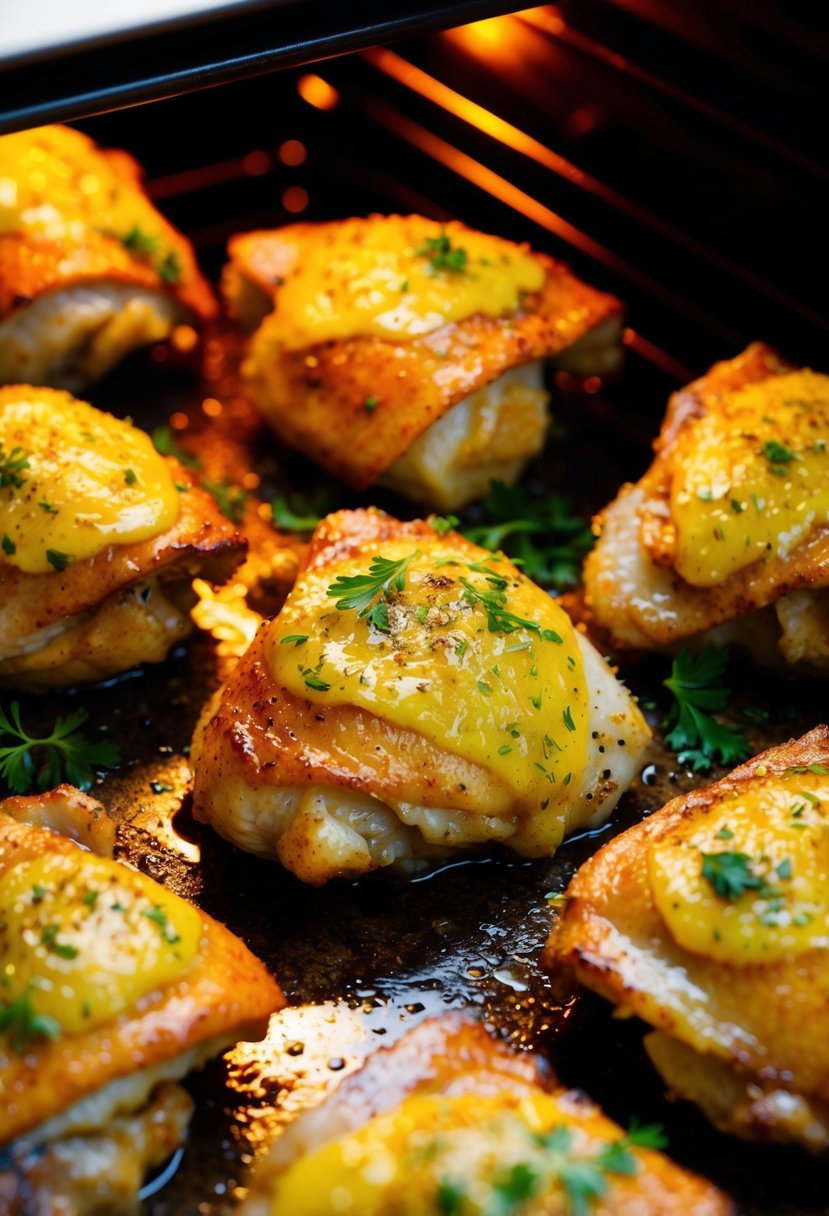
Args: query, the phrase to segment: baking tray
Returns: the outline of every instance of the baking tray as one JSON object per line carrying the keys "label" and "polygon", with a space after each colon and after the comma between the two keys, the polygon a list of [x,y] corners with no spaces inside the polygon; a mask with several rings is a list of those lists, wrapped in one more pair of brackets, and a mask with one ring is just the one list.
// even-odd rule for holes
{"label": "baking tray", "polygon": [[[82,705],[90,712],[89,731],[106,731],[120,746],[124,762],[93,790],[118,817],[120,855],[227,924],[270,966],[285,990],[291,1007],[274,1017],[265,1042],[241,1045],[188,1082],[198,1104],[186,1151],[171,1180],[143,1203],[146,1216],[229,1216],[259,1154],[297,1112],[318,1100],[372,1049],[388,1044],[423,1018],[451,1009],[469,1009],[517,1048],[543,1051],[565,1084],[582,1087],[624,1125],[633,1116],[665,1125],[672,1157],[715,1180],[734,1196],[745,1216],[829,1213],[824,1166],[790,1149],[745,1144],[714,1132],[688,1104],[668,1104],[641,1047],[641,1024],[612,1019],[610,1007],[592,996],[562,990],[538,969],[539,954],[555,914],[544,896],[562,890],[579,864],[604,841],[702,780],[679,767],[659,736],[669,661],[659,657],[620,663],[621,672],[641,700],[657,733],[642,774],[605,828],[571,840],[549,861],[525,862],[494,853],[445,866],[431,876],[408,882],[377,875],[357,883],[335,882],[320,890],[304,886],[280,867],[241,853],[192,820],[189,809],[188,743],[201,707],[227,667],[213,639],[199,634],[165,663],[94,688],[43,697],[20,697],[24,722],[48,729],[57,714]],[[237,391],[236,343],[218,335],[209,341],[206,380],[191,361],[170,358],[165,349],[136,356],[91,394],[96,404],[131,416],[148,430],[175,413],[181,442],[200,452],[210,478],[240,480],[242,467],[259,475],[262,499],[292,486],[306,490],[321,478],[303,459],[281,450]],[[642,473],[670,381],[632,353],[621,380],[597,393],[557,393],[551,442],[524,477],[527,487],[569,493],[586,514],[604,504],[622,481]],[[816,682],[779,680],[735,658],[731,712],[758,750],[804,731],[825,718],[825,691]],[[412,508],[385,497],[379,504],[408,517]],[[763,706],[770,710],[767,724],[755,722]],[[270,587],[271,604],[288,585]],[[343,490],[345,505],[358,501]]]}

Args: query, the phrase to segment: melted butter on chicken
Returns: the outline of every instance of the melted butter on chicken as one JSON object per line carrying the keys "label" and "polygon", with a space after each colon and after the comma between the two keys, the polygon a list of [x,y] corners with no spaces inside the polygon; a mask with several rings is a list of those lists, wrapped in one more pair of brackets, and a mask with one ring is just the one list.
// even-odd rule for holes
{"label": "melted butter on chicken", "polygon": [[[680,1169],[658,1153],[637,1147],[583,1095],[562,1090],[529,1053],[515,1053],[493,1039],[477,1024],[452,1016],[422,1023],[390,1049],[378,1051],[317,1108],[302,1114],[278,1141],[255,1175],[251,1193],[242,1208],[243,1216],[320,1216],[335,1211],[418,1216],[456,1211],[470,1214],[519,1209],[528,1216],[563,1216],[572,1209],[565,1177],[568,1163],[587,1169],[590,1161],[603,1179],[589,1206],[599,1216],[665,1216],[692,1211],[698,1216],[725,1216],[731,1209],[728,1200],[709,1184]],[[603,1171],[596,1163],[614,1142],[624,1154],[623,1169]],[[513,1194],[509,1182],[518,1178],[524,1184]]]}
{"label": "melted butter on chicken", "polygon": [[[261,631],[228,683],[207,709],[193,743],[194,813],[241,847],[280,861],[312,884],[389,865],[410,868],[445,856],[450,849],[500,841],[524,856],[551,856],[566,833],[604,821],[637,769],[649,732],[628,694],[554,601],[520,574],[504,557],[489,554],[453,533],[442,537],[427,523],[401,524],[378,511],[332,515],[316,532],[305,568],[279,616]],[[347,605],[348,589],[378,570],[392,571],[387,589],[353,607]]]}
{"label": "melted butter on chicken", "polygon": [[281,993],[262,965],[229,932],[168,889],[127,866],[86,851],[63,836],[28,823],[66,828],[104,853],[112,849],[103,809],[65,785],[41,798],[14,798],[0,817],[0,1057],[0,1194],[9,1212],[23,1216],[126,1216],[134,1211],[145,1170],[161,1164],[183,1140],[193,1103],[174,1081],[241,1038],[263,1032],[268,1014],[283,1003]]}
{"label": "melted butter on chicken", "polygon": [[585,588],[596,622],[611,634],[615,646],[668,649],[703,633],[722,641],[732,639],[751,650],[761,662],[802,664],[824,670],[829,656],[829,603],[825,586],[829,537],[829,377],[788,367],[767,347],[757,343],[732,361],[715,365],[708,374],[672,397],[651,468],[637,485],[626,485],[598,519],[599,541],[585,564]]}
{"label": "melted butter on chicken", "polygon": [[197,575],[221,581],[240,559],[244,543],[210,498],[175,460],[161,456],[143,431],[62,392],[22,385],[0,390],[0,682],[35,690],[110,677],[143,662],[158,662],[191,631],[189,612],[196,600],[191,581]]}
{"label": "melted butter on chicken", "polygon": [[166,338],[178,322],[210,319],[217,311],[211,289],[199,272],[190,243],[163,218],[144,193],[139,166],[126,153],[101,150],[83,133],[61,126],[46,126],[0,137],[0,383],[37,383],[78,390],[105,373],[134,348]]}
{"label": "melted butter on chicken", "polygon": [[416,501],[449,510],[485,493],[492,477],[511,481],[543,444],[548,426],[548,394],[542,384],[542,360],[551,358],[584,375],[605,374],[620,363],[621,309],[617,302],[577,281],[566,268],[524,246],[474,231],[455,221],[440,226],[422,216],[373,216],[324,224],[298,224],[272,232],[256,232],[233,238],[223,284],[231,312],[255,332],[245,367],[247,381],[265,418],[285,440],[356,488],[364,489],[378,480]]}
{"label": "melted butter on chicken", "polygon": [[829,994],[829,836],[829,728],[821,726],[799,740],[769,750],[710,787],[680,797],[608,845],[582,867],[568,889],[564,911],[551,936],[545,959],[551,968],[569,968],[583,982],[655,1028],[646,1042],[654,1063],[675,1092],[698,1103],[719,1128],[744,1137],[798,1142],[815,1151],[829,1148],[829,1060],[822,1017]]}

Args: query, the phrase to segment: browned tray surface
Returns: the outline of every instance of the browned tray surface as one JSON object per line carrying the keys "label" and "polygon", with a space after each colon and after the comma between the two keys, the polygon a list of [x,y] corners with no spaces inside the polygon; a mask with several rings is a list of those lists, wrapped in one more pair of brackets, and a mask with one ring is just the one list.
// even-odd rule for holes
{"label": "browned tray surface", "polygon": [[[518,1048],[536,1047],[548,1056],[565,1083],[583,1087],[623,1124],[633,1116],[664,1123],[674,1158],[706,1174],[733,1194],[745,1214],[828,1213],[824,1167],[791,1150],[746,1145],[715,1133],[691,1107],[665,1103],[660,1084],[640,1047],[641,1025],[612,1020],[608,1006],[589,996],[558,995],[536,964],[553,915],[544,894],[563,890],[574,869],[604,840],[702,779],[681,770],[656,735],[647,767],[606,829],[567,843],[552,861],[522,862],[495,855],[446,867],[431,877],[407,884],[379,876],[359,883],[335,883],[322,890],[305,887],[280,868],[240,853],[189,817],[187,747],[200,708],[218,681],[219,664],[214,643],[202,635],[163,665],[78,694],[21,699],[25,722],[49,726],[57,714],[82,703],[90,712],[89,730],[106,729],[121,747],[124,763],[94,790],[119,816],[122,855],[226,923],[274,970],[292,1006],[276,1017],[263,1045],[242,1045],[189,1083],[198,1103],[186,1155],[171,1182],[144,1203],[146,1216],[227,1216],[252,1161],[289,1117],[318,1098],[370,1049],[390,1042],[422,1017],[449,1009],[471,1008]],[[241,479],[240,462],[261,475],[263,498],[289,483],[304,488],[319,477],[298,457],[279,452],[238,397],[220,348],[214,348],[209,383],[199,383],[192,370],[136,359],[95,393],[96,404],[125,411],[149,428],[181,409],[194,420],[184,437],[211,427],[210,447],[197,439],[211,477]],[[642,370],[632,364],[622,382],[601,395],[564,397],[555,409],[566,436],[555,434],[528,478],[573,495],[586,513],[601,506],[624,479],[637,476],[648,459],[647,441],[657,426],[664,397],[642,402]],[[733,711],[757,750],[804,731],[826,717],[823,687],[806,681],[784,683],[735,661]],[[622,666],[622,673],[646,706],[654,726],[668,703],[661,685],[670,663],[659,658]],[[740,708],[750,705],[771,711],[762,727],[740,720]],[[200,404],[207,396],[222,403],[222,412],[208,423]],[[149,783],[173,787],[156,794]]]}

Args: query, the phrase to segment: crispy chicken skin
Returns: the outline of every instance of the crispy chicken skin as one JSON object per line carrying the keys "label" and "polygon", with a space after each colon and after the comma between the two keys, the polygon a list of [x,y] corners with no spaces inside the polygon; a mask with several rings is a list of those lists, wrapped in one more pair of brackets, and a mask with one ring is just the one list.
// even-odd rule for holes
{"label": "crispy chicken skin", "polygon": [[612,841],[584,865],[570,884],[564,909],[551,934],[543,962],[552,973],[568,972],[615,1004],[620,1013],[637,1015],[655,1029],[644,1041],[656,1066],[674,1093],[694,1101],[720,1129],[745,1138],[796,1142],[815,1152],[829,1149],[829,1057],[825,1020],[829,982],[827,902],[826,817],[829,804],[829,728],[822,725],[801,738],[766,751],[711,786],[677,797],[656,814]]}
{"label": "crispy chicken skin", "polygon": [[[68,561],[64,568],[33,572],[16,565],[26,547],[30,565],[41,564],[28,517],[18,524],[17,542],[12,541],[4,513],[26,508],[23,499],[53,499],[63,492],[65,505],[48,515],[58,523],[72,514],[75,526],[55,548],[66,549],[75,542],[87,546],[88,529],[82,519],[85,510],[104,510],[115,498],[104,483],[93,483],[85,502],[74,507],[71,497],[78,482],[74,468],[76,432],[78,418],[91,419],[102,428],[117,428],[118,443],[126,441],[121,482],[132,473],[137,498],[142,483],[128,465],[133,440],[147,446],[146,436],[57,390],[19,386],[0,390],[0,429],[5,411],[31,399],[54,423],[59,437],[65,422],[68,448],[44,453],[41,467],[29,449],[36,447],[32,427],[22,434],[30,462],[16,475],[21,485],[12,483],[0,491],[0,530],[8,547],[0,557],[0,683],[38,691],[108,678],[144,662],[159,662],[191,632],[190,609],[196,601],[191,582],[196,575],[215,583],[225,582],[244,555],[244,542],[233,524],[223,515],[212,498],[174,458],[153,457],[174,501],[164,507],[173,522],[154,529],[150,506],[144,538],[118,543],[102,542],[97,552]],[[47,517],[41,501],[31,507],[37,522]],[[101,447],[90,442],[87,467]]]}
{"label": "crispy chicken skin", "polygon": [[[65,786],[48,795],[10,800],[15,819],[0,811],[0,899],[5,923],[0,934],[0,960],[10,981],[0,991],[0,1093],[0,1194],[9,1212],[86,1216],[132,1212],[144,1168],[159,1164],[181,1142],[193,1103],[173,1082],[240,1038],[261,1036],[271,1012],[285,1004],[280,989],[261,963],[226,929],[166,889],[120,863],[97,857],[59,834],[25,822],[27,816],[39,824],[46,820],[72,822],[83,831],[92,812],[91,800]],[[100,1171],[112,1169],[112,1188]]]}
{"label": "crispy chicken skin", "polygon": [[[572,1209],[545,1135],[576,1160],[590,1160],[624,1137],[622,1131],[581,1094],[559,1088],[536,1057],[511,1051],[477,1024],[456,1014],[422,1023],[389,1049],[380,1049],[318,1107],[301,1115],[277,1142],[259,1168],[240,1216],[271,1216],[288,1211],[294,1216],[323,1216],[347,1209],[364,1215],[417,1216],[448,1211],[448,1194],[457,1194],[455,1210],[470,1214],[490,1211],[512,1171],[527,1172],[530,1180],[520,1199],[520,1212],[563,1216]],[[692,1212],[697,1216],[723,1216],[733,1210],[728,1200],[710,1184],[675,1165],[659,1152],[635,1147],[626,1174],[607,1172],[607,1190],[589,1206],[597,1216],[658,1216]]]}
{"label": "crispy chicken skin", "polygon": [[[424,242],[445,238],[459,248],[486,239],[456,221],[441,227],[421,217],[375,216],[321,225],[302,223],[284,229],[243,234],[232,239],[223,287],[231,310],[250,329],[262,321],[253,339],[246,368],[248,382],[261,412],[282,438],[357,490],[379,481],[416,500],[446,511],[485,493],[493,476],[510,481],[543,444],[548,422],[539,360],[550,359],[582,375],[603,374],[620,363],[621,304],[578,281],[563,264],[500,239],[490,257],[469,258],[465,271],[436,270],[420,289],[415,279]],[[339,276],[355,279],[377,273],[377,265],[363,260],[361,250],[380,233],[386,234],[377,253],[378,265],[390,246],[402,253],[395,289],[403,304],[390,300],[388,331],[373,329],[362,312],[356,320],[344,314],[339,334],[328,323],[315,342],[312,334],[286,342],[279,295],[312,278],[307,262],[319,245],[332,245],[332,267],[318,294],[331,290],[332,310],[351,304]],[[539,285],[515,295],[515,305],[493,313],[486,288],[478,300],[469,296],[468,312],[443,322],[440,309],[452,307],[453,292],[500,256],[530,259]],[[418,302],[435,284],[447,286],[447,299],[417,314]],[[436,443],[422,447],[432,427],[444,421]],[[439,478],[428,474],[436,459],[442,464]],[[360,257],[359,270],[348,271],[351,256]]]}
{"label": "crispy chicken skin", "polygon": [[216,315],[215,296],[199,271],[190,242],[155,209],[143,189],[141,168],[126,152],[100,149],[86,135],[67,127],[49,126],[0,137],[0,383],[30,382],[77,390],[101,376],[133,348],[166,338],[177,322],[205,322]]}
{"label": "crispy chicken skin", "polygon": [[[776,665],[800,663],[821,671],[829,666],[829,599],[826,594],[829,542],[824,503],[808,509],[805,530],[794,516],[805,508],[808,486],[796,481],[807,460],[822,461],[829,434],[826,417],[828,378],[796,371],[767,346],[756,342],[737,358],[715,365],[706,375],[671,397],[652,466],[638,483],[624,485],[616,499],[595,520],[599,541],[585,563],[584,577],[587,600],[595,622],[610,634],[614,646],[622,648],[667,649],[707,632],[717,642],[733,641],[751,650],[760,661]],[[768,485],[792,492],[785,502],[768,502],[768,493],[745,493],[723,477],[713,486],[694,483],[695,433],[706,427],[707,453],[718,438],[724,452],[730,443],[754,442],[735,455],[732,471],[737,479],[761,467]],[[684,575],[676,566],[683,563],[677,507],[687,508],[688,498],[718,512],[690,544],[700,556],[696,565],[685,555]],[[706,560],[735,541],[757,557],[741,560],[717,579],[705,567]],[[808,390],[816,400],[802,403],[812,412],[808,431],[786,447],[786,416],[795,411]],[[750,402],[756,416],[751,427],[735,413],[742,402]],[[765,525],[772,531],[755,535],[751,530]],[[685,472],[678,472],[678,461],[685,461]],[[822,470],[811,470],[816,482]]]}
{"label": "crispy chicken skin", "polygon": [[[297,583],[279,617],[262,627],[228,682],[207,706],[192,743],[195,816],[247,851],[278,860],[304,881],[318,885],[336,876],[357,876],[379,867],[414,869],[447,857],[451,849],[500,842],[526,856],[552,855],[565,833],[604,821],[635,774],[649,733],[640,713],[612,672],[557,605],[511,566],[453,533],[440,535],[426,522],[402,523],[377,510],[330,515],[317,529]],[[378,627],[346,608],[340,612],[327,588],[338,578],[366,571],[379,558],[407,560],[411,563],[404,587],[378,602],[389,619]],[[472,579],[486,594],[506,578],[504,597],[519,622],[502,631],[465,587]]]}

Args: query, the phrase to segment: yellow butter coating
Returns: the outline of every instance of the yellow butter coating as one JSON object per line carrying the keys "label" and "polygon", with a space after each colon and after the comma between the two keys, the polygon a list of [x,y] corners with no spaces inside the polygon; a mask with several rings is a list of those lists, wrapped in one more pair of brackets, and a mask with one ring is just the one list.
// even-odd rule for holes
{"label": "yellow butter coating", "polygon": [[[388,540],[343,559],[303,573],[266,638],[266,657],[275,679],[295,695],[326,705],[351,705],[369,711],[397,727],[416,731],[442,748],[486,768],[504,783],[504,813],[549,811],[533,818],[541,835],[527,851],[540,852],[561,841],[564,820],[554,810],[567,804],[586,765],[589,703],[579,645],[571,622],[561,608],[503,557],[465,555],[437,536],[432,540]],[[366,575],[374,555],[396,562],[408,559],[403,590],[393,592],[387,604],[388,629],[383,631],[353,609],[337,609],[327,591],[336,578]],[[502,590],[511,617],[531,622],[537,629],[517,625],[511,632],[491,631],[487,610],[474,598],[474,590],[484,595]],[[472,603],[462,580],[473,588]]]}
{"label": "yellow butter coating", "polygon": [[47,573],[72,561],[91,559],[110,544],[125,544],[151,539],[172,527],[179,517],[180,501],[170,468],[144,432],[62,392],[18,386],[0,390],[0,465],[14,457],[25,462],[0,489],[0,560],[30,574]]}
{"label": "yellow butter coating", "polygon": [[169,236],[152,204],[137,187],[133,175],[116,172],[113,159],[98,149],[83,133],[64,126],[47,126],[0,136],[0,233],[33,233],[54,241],[81,242],[88,230],[139,241],[132,251],[141,256],[164,257]]}
{"label": "yellow butter coating", "polygon": [[[301,257],[278,286],[274,315],[269,322],[270,333],[288,349],[300,349],[325,341],[372,334],[407,340],[479,313],[495,317],[518,311],[523,293],[537,292],[542,287],[546,271],[528,249],[497,237],[477,233],[454,221],[443,226],[422,217],[377,216],[312,227],[302,235]],[[450,265],[441,263],[441,248]]]}
{"label": "yellow butter coating", "polygon": [[[412,1096],[391,1113],[377,1116],[363,1127],[302,1157],[273,1182],[269,1209],[273,1216],[316,1216],[339,1211],[368,1216],[420,1216],[452,1210],[470,1216],[504,1210],[503,1184],[514,1168],[532,1174],[532,1211],[564,1212],[567,1200],[552,1157],[541,1138],[545,1133],[564,1126],[560,1106],[550,1094],[538,1093],[512,1098],[508,1095]],[[595,1145],[576,1128],[566,1124],[580,1155],[596,1151]],[[448,1209],[449,1195],[455,1193],[461,1206]]]}
{"label": "yellow butter coating", "polygon": [[713,411],[687,424],[679,435],[674,453],[670,508],[676,532],[675,570],[694,586],[715,586],[732,574],[760,560],[786,554],[805,539],[811,530],[829,522],[829,377],[805,370],[767,378],[721,400]]}
{"label": "yellow butter coating", "polygon": [[57,1020],[63,1033],[82,1033],[113,1020],[145,996],[184,974],[197,955],[202,937],[202,919],[196,908],[141,874],[101,857],[52,852],[10,868],[0,879],[0,1001],[7,1005],[27,996],[35,1013]]}
{"label": "yellow butter coating", "polygon": [[[705,812],[682,821],[667,837],[650,844],[647,857],[648,873],[655,905],[673,938],[685,949],[729,965],[769,964],[829,945],[829,774],[790,770],[779,776],[756,776]],[[734,894],[718,894],[711,879],[702,872],[706,855],[715,872],[731,873],[742,888],[745,874],[752,885]]]}

